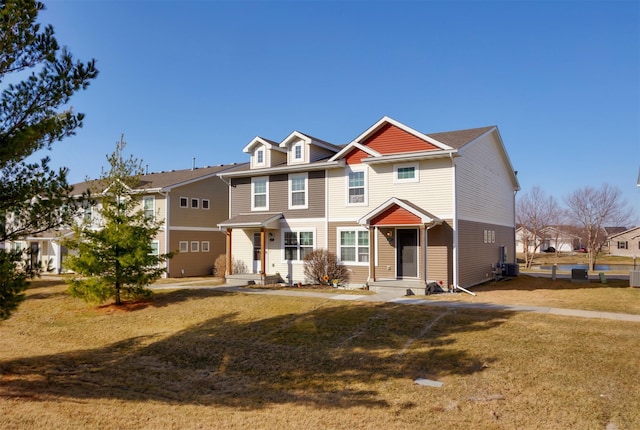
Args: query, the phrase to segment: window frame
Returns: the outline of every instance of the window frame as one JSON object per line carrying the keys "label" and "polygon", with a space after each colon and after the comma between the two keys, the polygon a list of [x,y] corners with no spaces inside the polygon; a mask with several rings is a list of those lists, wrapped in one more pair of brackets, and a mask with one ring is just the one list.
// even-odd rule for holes
{"label": "window frame", "polygon": [[210,242],[208,241],[201,241],[200,252],[210,252]]}
{"label": "window frame", "polygon": [[[304,161],[304,143],[302,142],[298,142],[292,146],[292,160],[295,162],[300,162]],[[299,157],[298,154],[298,149],[299,151]]]}
{"label": "window frame", "polygon": [[[142,203],[145,216],[148,219],[154,220],[155,218],[155,197],[153,196],[143,196],[143,200]],[[147,201],[151,201],[151,209],[147,209],[146,204]]]}
{"label": "window frame", "polygon": [[[301,248],[307,249],[310,252],[316,249],[317,239],[317,232],[315,228],[298,228],[294,229],[281,230],[281,241],[282,245],[281,256],[283,262],[295,264],[303,264],[304,260],[304,256],[301,258]],[[296,260],[291,260],[287,259],[287,248],[292,248],[292,245],[286,245],[286,240],[285,240],[287,233],[295,233],[297,242],[296,247]],[[301,245],[301,241],[300,238],[302,233],[311,233],[312,245]]]}
{"label": "window frame", "polygon": [[254,165],[259,166],[264,166],[266,162],[266,151],[264,146],[260,146],[255,150],[254,155],[255,153]]}
{"label": "window frame", "polygon": [[[302,173],[290,174],[288,176],[288,209],[292,210],[301,209],[308,209],[309,193],[309,184],[308,175],[307,171]],[[304,204],[296,205],[293,204],[293,193],[294,195],[293,184],[294,179],[298,179],[303,177],[304,189]],[[298,193],[301,191],[297,190],[295,192]]]}
{"label": "window frame", "polygon": [[179,252],[181,253],[185,253],[189,252],[189,241],[179,241]]}
{"label": "window frame", "polygon": [[[368,176],[366,167],[362,167],[360,168],[347,168],[345,178],[345,204],[348,206],[364,206],[368,205]],[[364,183],[362,187],[363,189],[363,202],[350,202],[350,190],[352,189],[350,186],[350,175],[353,173],[363,173],[363,179]]]}
{"label": "window frame", "polygon": [[[269,176],[261,176],[259,177],[251,177],[251,211],[269,211]],[[255,193],[255,184],[259,181],[265,181],[265,192],[258,194]],[[255,199],[256,195],[261,195],[264,194],[265,196],[265,207],[255,205]]]}
{"label": "window frame", "polygon": [[200,243],[200,242],[196,240],[190,242],[190,252],[195,253],[200,252],[200,247],[199,249]]}
{"label": "window frame", "polygon": [[[201,204],[201,208],[204,210],[209,210],[210,208],[210,199],[202,199]],[[205,205],[205,201],[206,203],[206,208]]]}
{"label": "window frame", "polygon": [[[179,196],[179,207],[182,208],[189,208],[189,201],[190,201],[189,197],[185,197],[181,196],[180,198]],[[184,200],[184,205],[183,203]]]}
{"label": "window frame", "polygon": [[[199,209],[200,205],[200,199],[198,198],[190,198],[190,209]],[[195,202],[195,206],[194,204]]]}
{"label": "window frame", "polygon": [[[343,264],[353,266],[369,266],[371,259],[371,243],[369,231],[365,228],[359,227],[337,227],[336,232],[337,256],[339,261]],[[366,247],[359,244],[359,238],[361,233],[363,233],[367,240],[367,261],[360,261],[360,249]],[[355,232],[355,241],[354,245],[350,245],[344,246],[342,243],[342,233],[346,232]],[[342,256],[342,250],[348,246],[354,248],[355,261],[349,260],[344,260]]]}
{"label": "window frame", "polygon": [[[411,162],[413,163],[393,164],[393,173],[394,183],[420,183],[419,166],[419,162]],[[399,175],[401,169],[406,169],[408,168],[413,168],[414,177],[410,178],[400,178]]]}

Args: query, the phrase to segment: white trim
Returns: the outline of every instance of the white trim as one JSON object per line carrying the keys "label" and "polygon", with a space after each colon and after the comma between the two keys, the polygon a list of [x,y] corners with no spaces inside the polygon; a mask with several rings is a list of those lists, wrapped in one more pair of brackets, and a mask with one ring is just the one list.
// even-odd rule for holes
{"label": "white trim", "polygon": [[200,242],[196,240],[197,241],[191,241],[190,244],[190,252],[194,253],[199,252],[200,252],[199,248],[200,244]]}
{"label": "white trim", "polygon": [[[179,252],[181,253],[185,253],[189,252],[189,241],[179,241]],[[187,249],[183,249],[183,245],[185,248]]]}
{"label": "white trim", "polygon": [[[303,260],[288,260],[284,257],[286,256],[285,251],[285,233],[289,232],[293,233],[310,232],[313,234],[313,243],[312,250],[317,250],[317,228],[315,227],[305,228],[307,227],[293,227],[293,228],[280,229],[281,235],[281,261],[286,264],[290,263],[293,264],[303,264]],[[300,245],[299,243],[297,247],[298,251],[298,256],[299,258]]]}
{"label": "white trim", "polygon": [[[359,253],[358,252],[359,247],[358,242],[358,233],[362,232],[366,233],[367,240],[369,240],[369,230],[363,227],[359,227],[355,226],[349,227],[346,226],[342,227],[336,227],[336,254],[340,262],[346,265],[353,266],[370,266],[370,261],[363,262],[357,261]],[[354,245],[356,254],[355,255],[356,261],[345,261],[342,259],[341,250],[342,246],[341,241],[341,232],[350,232],[352,231],[356,232],[355,245]],[[368,246],[369,252],[368,251],[369,261],[372,258],[371,253],[371,245],[369,242]]]}
{"label": "white trim", "polygon": [[[201,252],[210,252],[210,241],[201,241],[201,248],[200,246]],[[205,243],[206,245],[206,251],[205,248]]]}
{"label": "white trim", "polygon": [[[393,179],[394,183],[400,184],[409,183],[420,183],[420,177],[419,162],[412,162],[414,163],[394,164],[393,167]],[[399,169],[403,169],[404,168],[413,168],[414,172],[414,178],[399,178],[398,173]]]}
{"label": "white trim", "polygon": [[218,227],[203,227],[181,226],[171,226],[170,225],[169,230],[176,231],[194,231],[211,232],[216,231],[214,232],[220,231]]}
{"label": "white trim", "polygon": [[[308,175],[307,171],[302,173],[290,174],[288,176],[288,209],[292,210],[303,209],[308,209],[309,195],[309,186]],[[292,205],[292,197],[293,193],[292,186],[292,179],[304,178],[304,205]],[[300,190],[295,192],[301,192]]]}
{"label": "white trim", "polygon": [[[251,211],[269,211],[269,182],[269,176],[261,176],[259,177],[251,177]],[[263,207],[255,207],[255,182],[261,180],[265,180],[265,187],[266,205]]]}
{"label": "white trim", "polygon": [[[205,210],[210,210],[211,206],[211,204],[210,199],[202,199],[201,206],[202,209]],[[206,202],[207,202],[207,206],[205,209],[204,204]]]}
{"label": "white trim", "polygon": [[[359,165],[361,166],[353,167],[349,166],[345,167],[345,206],[368,206],[368,167]],[[364,183],[363,187],[364,189],[363,202],[359,202],[353,203],[348,200],[350,199],[349,192],[350,188],[349,185],[350,179],[349,177],[350,173],[360,173],[361,171],[364,175]]]}
{"label": "white trim", "polygon": [[[199,209],[200,207],[200,200],[201,199],[192,197],[192,198],[189,199],[189,209]],[[193,204],[195,201],[196,205],[194,206]]]}

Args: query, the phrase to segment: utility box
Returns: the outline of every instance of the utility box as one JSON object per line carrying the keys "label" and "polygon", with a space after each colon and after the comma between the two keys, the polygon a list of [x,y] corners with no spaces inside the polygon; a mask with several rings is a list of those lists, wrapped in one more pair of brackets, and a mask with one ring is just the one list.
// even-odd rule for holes
{"label": "utility box", "polygon": [[578,269],[574,268],[571,272],[571,281],[574,282],[589,282],[588,275],[588,270],[586,269]]}
{"label": "utility box", "polygon": [[640,270],[633,270],[631,271],[630,272],[630,287],[640,287]]}

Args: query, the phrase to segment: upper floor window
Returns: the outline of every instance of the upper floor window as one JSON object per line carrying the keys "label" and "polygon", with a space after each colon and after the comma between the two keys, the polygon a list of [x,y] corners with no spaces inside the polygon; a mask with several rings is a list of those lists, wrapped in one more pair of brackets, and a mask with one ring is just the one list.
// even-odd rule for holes
{"label": "upper floor window", "polygon": [[151,196],[147,197],[143,197],[143,205],[145,217],[149,219],[153,219],[154,217],[155,207],[154,209],[155,203],[155,198]]}
{"label": "upper floor window", "polygon": [[268,177],[260,177],[258,178],[252,178],[252,210],[269,210],[268,197]]}
{"label": "upper floor window", "polygon": [[196,209],[198,209],[199,205],[199,199],[197,198],[191,198],[191,208]]}
{"label": "upper floor window", "polygon": [[365,189],[365,171],[348,171],[348,180],[347,184],[348,194],[348,204],[361,204],[366,202],[365,198],[366,194]]}
{"label": "upper floor window", "polygon": [[262,148],[260,149],[258,149],[255,154],[256,158],[255,164],[256,163],[257,165],[261,165],[265,163],[264,156],[264,149]]}
{"label": "upper floor window", "polygon": [[303,261],[305,256],[314,249],[314,241],[315,231],[284,231],[284,259],[288,261]]}
{"label": "upper floor window", "polygon": [[180,207],[183,208],[187,208],[188,206],[188,198],[186,197],[180,197]]}
{"label": "upper floor window", "polygon": [[342,262],[355,263],[369,263],[369,232],[364,229],[338,229],[339,251],[339,258]]}
{"label": "upper floor window", "polygon": [[308,194],[307,190],[308,184],[308,175],[305,173],[301,174],[295,174],[289,175],[289,209],[304,209],[308,207]]}
{"label": "upper floor window", "polygon": [[299,144],[294,145],[293,149],[294,159],[296,161],[301,161],[303,158],[303,150],[302,143],[297,143]]}
{"label": "upper floor window", "polygon": [[394,165],[394,182],[419,182],[419,172],[417,163],[412,163],[410,164]]}
{"label": "upper floor window", "polygon": [[86,203],[84,207],[83,214],[83,220],[88,223],[92,222],[93,214],[93,208],[90,203]]}
{"label": "upper floor window", "polygon": [[208,199],[203,199],[202,202],[202,209],[204,209],[208,210],[210,207],[210,200]]}

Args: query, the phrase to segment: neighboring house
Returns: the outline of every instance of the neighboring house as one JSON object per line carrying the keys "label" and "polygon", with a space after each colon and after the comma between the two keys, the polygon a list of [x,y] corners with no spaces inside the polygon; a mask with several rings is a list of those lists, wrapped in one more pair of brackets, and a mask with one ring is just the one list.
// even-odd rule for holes
{"label": "neighboring house", "polygon": [[536,243],[538,246],[535,252],[545,252],[552,248],[557,252],[571,252],[577,249],[580,245],[580,237],[568,232],[566,227],[564,228],[552,226],[543,228],[538,235],[534,245],[532,234],[527,231],[524,227],[520,226],[516,231],[516,253],[525,253],[524,244],[527,233],[529,237],[529,252],[533,252]]}
{"label": "neighboring house", "polygon": [[629,257],[640,256],[640,227],[635,227],[616,234],[611,235],[608,240],[609,244],[609,251],[610,255],[619,256],[625,256]]}
{"label": "neighboring house", "polygon": [[611,226],[602,228],[600,234],[605,239],[601,241],[602,245],[599,252],[609,253],[616,248],[617,244],[613,243],[611,238],[619,234],[620,233],[624,232],[629,228],[621,226],[616,226],[612,227]]}
{"label": "neighboring house", "polygon": [[493,279],[494,266],[500,261],[515,263],[515,194],[520,187],[496,126],[426,135],[385,116],[347,145],[337,146],[296,131],[278,143],[258,136],[244,147],[244,152],[250,155],[249,169],[222,172],[220,176],[230,183],[231,203],[228,219],[218,224],[227,234],[227,256],[244,262],[251,271],[269,277],[276,274],[289,283],[305,282],[303,259],[310,250],[323,248],[335,253],[350,272],[350,286],[357,287],[367,284],[380,285],[392,281],[411,281],[424,287],[429,281],[466,288]]}
{"label": "neighboring house", "polygon": [[[162,227],[154,243],[155,252],[163,253],[179,251],[174,257],[166,262],[168,277],[211,275],[216,257],[225,253],[225,238],[216,225],[228,217],[229,188],[217,174],[238,165],[234,164],[183,170],[177,170],[141,175],[138,188],[132,191],[140,200],[140,205],[147,213],[163,223]],[[63,259],[67,251],[60,243],[61,238],[72,233],[70,229],[62,229],[55,232],[48,232],[13,243],[13,247],[29,247],[36,252],[33,258],[47,263],[52,270],[59,272],[63,269]],[[97,206],[86,205],[80,217],[87,221],[92,228],[100,228],[100,201],[98,196],[94,196]],[[91,187],[92,181],[75,184],[73,192],[79,197]]]}

